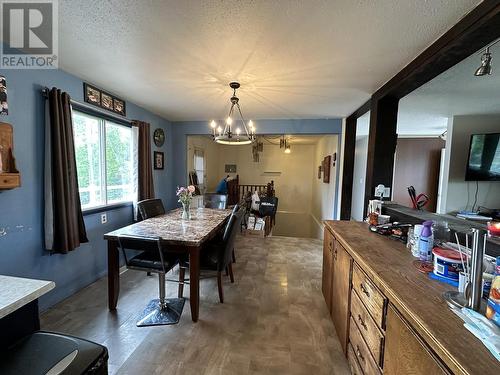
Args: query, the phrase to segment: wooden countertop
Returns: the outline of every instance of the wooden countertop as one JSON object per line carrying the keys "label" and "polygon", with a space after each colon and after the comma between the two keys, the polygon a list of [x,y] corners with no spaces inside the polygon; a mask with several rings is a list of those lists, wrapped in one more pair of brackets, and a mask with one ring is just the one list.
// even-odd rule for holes
{"label": "wooden countertop", "polygon": [[55,283],[52,281],[48,281],[15,277],[0,275],[0,319],[38,298],[55,287]]}
{"label": "wooden countertop", "polygon": [[427,275],[421,273],[411,264],[415,259],[403,243],[390,239],[369,231],[367,224],[353,221],[325,221],[325,225],[335,236],[340,243],[383,292],[389,300],[409,322],[443,362],[456,374],[474,375],[500,374],[500,364],[476,337],[471,334],[463,325],[463,321],[450,310],[442,294],[453,287],[443,283],[429,279]]}

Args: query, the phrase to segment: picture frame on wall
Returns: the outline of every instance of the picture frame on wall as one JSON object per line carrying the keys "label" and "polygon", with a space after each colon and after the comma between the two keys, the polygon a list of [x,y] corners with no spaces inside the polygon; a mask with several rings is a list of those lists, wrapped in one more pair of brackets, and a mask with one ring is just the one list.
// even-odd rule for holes
{"label": "picture frame on wall", "polygon": [[88,103],[99,107],[126,117],[126,103],[125,101],[110,94],[88,83],[84,82],[83,84],[84,88],[84,101]]}
{"label": "picture frame on wall", "polygon": [[330,181],[330,173],[331,159],[331,155],[329,155],[325,157],[323,161],[323,182],[325,183],[329,183]]}
{"label": "picture frame on wall", "polygon": [[164,168],[164,152],[154,151],[154,169],[157,170],[163,170]]}
{"label": "picture frame on wall", "polygon": [[114,111],[113,98],[112,96],[104,92],[101,92],[101,104],[102,108],[112,111]]}
{"label": "picture frame on wall", "polygon": [[0,115],[8,115],[8,111],[7,92],[7,86],[5,77],[2,75],[0,75]]}
{"label": "picture frame on wall", "polygon": [[113,111],[117,113],[124,116],[126,115],[126,106],[125,101],[115,97],[113,97]]}
{"label": "picture frame on wall", "polygon": [[101,91],[97,88],[87,83],[84,83],[84,101],[90,104],[92,104],[96,106],[101,106]]}

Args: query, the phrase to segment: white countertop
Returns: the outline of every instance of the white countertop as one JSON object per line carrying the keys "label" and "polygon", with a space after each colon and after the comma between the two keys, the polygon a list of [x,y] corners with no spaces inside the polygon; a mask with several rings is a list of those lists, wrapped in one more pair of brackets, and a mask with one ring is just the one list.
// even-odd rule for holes
{"label": "white countertop", "polygon": [[55,287],[55,283],[52,281],[39,280],[7,276],[0,275],[0,319],[38,298],[51,290]]}

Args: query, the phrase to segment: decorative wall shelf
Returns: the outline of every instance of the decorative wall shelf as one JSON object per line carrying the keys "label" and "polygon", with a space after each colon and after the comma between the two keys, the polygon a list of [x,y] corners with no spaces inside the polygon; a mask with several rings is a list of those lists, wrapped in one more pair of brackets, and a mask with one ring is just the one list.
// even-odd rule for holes
{"label": "decorative wall shelf", "polygon": [[0,191],[19,187],[21,183],[20,178],[20,174],[17,170],[15,164],[15,159],[13,155],[13,129],[11,124],[0,122],[0,161],[1,159],[0,168]]}

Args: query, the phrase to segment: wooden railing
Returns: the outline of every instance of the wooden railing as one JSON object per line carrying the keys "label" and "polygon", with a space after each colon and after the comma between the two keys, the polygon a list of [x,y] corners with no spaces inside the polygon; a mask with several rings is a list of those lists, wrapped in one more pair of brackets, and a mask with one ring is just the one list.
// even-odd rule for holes
{"label": "wooden railing", "polygon": [[275,196],[274,181],[272,181],[266,184],[239,184],[239,175],[237,175],[236,178],[228,182],[228,205],[232,205],[241,202],[248,193],[252,194],[256,191],[258,191],[259,195],[264,195],[270,197]]}

